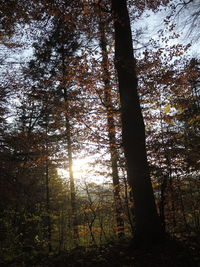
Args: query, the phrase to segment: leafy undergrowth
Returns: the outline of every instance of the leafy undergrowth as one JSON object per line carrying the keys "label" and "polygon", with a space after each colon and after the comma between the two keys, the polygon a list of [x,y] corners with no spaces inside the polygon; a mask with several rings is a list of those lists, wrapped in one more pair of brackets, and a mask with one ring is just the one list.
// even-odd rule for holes
{"label": "leafy undergrowth", "polygon": [[63,252],[59,254],[54,254],[46,256],[39,254],[35,257],[27,259],[22,263],[18,262],[8,264],[3,266],[10,266],[15,267],[15,266],[52,267],[80,267],[82,266],[87,267],[92,266],[96,267],[101,266],[116,266],[126,267],[130,266],[137,267],[200,267],[200,241],[196,238],[188,238],[180,241],[169,240],[162,244],[151,247],[147,249],[133,249],[130,245],[130,241],[123,241],[116,243],[110,243],[100,247],[85,248],[81,247],[75,249],[68,252]]}

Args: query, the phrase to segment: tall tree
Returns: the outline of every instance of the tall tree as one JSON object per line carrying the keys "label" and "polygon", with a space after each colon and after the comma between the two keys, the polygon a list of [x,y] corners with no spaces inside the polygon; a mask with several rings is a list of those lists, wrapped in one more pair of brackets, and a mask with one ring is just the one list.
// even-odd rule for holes
{"label": "tall tree", "polygon": [[117,233],[119,238],[124,237],[124,222],[122,216],[123,210],[122,203],[120,195],[120,184],[118,168],[118,154],[117,150],[116,129],[114,117],[114,109],[113,104],[112,93],[111,76],[109,70],[109,61],[107,47],[107,39],[105,29],[106,22],[100,17],[99,25],[100,37],[100,44],[102,56],[102,68],[104,87],[104,100],[106,108],[107,116],[107,127],[109,142],[109,147],[111,159],[112,178],[113,182],[113,191],[115,204],[115,208],[117,228]]}
{"label": "tall tree", "polygon": [[[64,142],[67,146],[66,150],[71,192],[71,202],[72,222],[74,234],[74,242],[76,246],[78,243],[78,234],[76,212],[76,199],[73,166],[73,146],[72,133],[73,127],[71,121],[72,116],[74,116],[73,111],[77,112],[78,108],[68,104],[73,100],[77,93],[72,89],[73,81],[69,77],[70,69],[72,66],[71,62],[73,55],[78,47],[77,37],[79,37],[67,27],[63,19],[55,17],[52,21],[52,28],[47,36],[43,37],[41,44],[35,45],[35,61],[31,61],[31,64],[35,73],[38,73],[38,69],[42,71],[40,79],[46,96],[46,98],[48,93],[52,95],[52,99],[54,107],[53,109],[57,109],[60,113],[59,118],[63,125],[64,130],[65,142]],[[46,68],[44,72],[40,68],[45,66]],[[59,131],[62,129],[59,129],[60,125],[57,126]],[[40,77],[36,76],[36,80]]]}
{"label": "tall tree", "polygon": [[122,132],[122,136],[125,155],[127,163],[129,183],[133,191],[133,195],[135,208],[136,225],[135,234],[135,245],[145,245],[160,240],[164,235],[160,221],[157,212],[149,172],[147,158],[145,143],[145,128],[137,90],[138,84],[136,70],[136,64],[134,56],[130,22],[126,0],[111,0],[115,34],[115,62],[118,78],[121,107]]}

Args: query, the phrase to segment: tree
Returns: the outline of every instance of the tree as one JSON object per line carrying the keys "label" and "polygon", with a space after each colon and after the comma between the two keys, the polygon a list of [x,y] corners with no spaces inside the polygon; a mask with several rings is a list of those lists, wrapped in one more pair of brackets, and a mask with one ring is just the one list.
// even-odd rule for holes
{"label": "tree", "polygon": [[120,238],[124,237],[124,222],[122,216],[123,211],[122,202],[120,195],[120,182],[118,168],[118,153],[117,149],[116,130],[114,115],[113,99],[112,94],[111,75],[109,71],[109,61],[107,47],[107,39],[105,29],[106,24],[100,14],[99,22],[100,40],[100,44],[102,56],[102,70],[104,86],[104,101],[106,109],[107,114],[107,127],[109,142],[109,147],[111,159],[112,176],[113,184],[113,192],[114,196],[116,217],[117,229],[117,233]]}
{"label": "tree", "polygon": [[157,213],[152,186],[149,173],[145,143],[145,128],[140,106],[139,98],[137,90],[138,85],[137,84],[136,65],[133,50],[131,30],[130,22],[126,0],[112,0],[112,10],[115,34],[115,62],[118,78],[121,107],[122,133],[122,138],[127,165],[129,183],[133,191],[133,195],[135,208],[136,227],[135,232],[135,245],[145,245],[160,240],[164,235],[160,221]]}
{"label": "tree", "polygon": [[[2,45],[12,46],[16,44],[5,41],[15,30],[20,31],[22,24],[34,28],[33,34],[36,41],[33,47],[34,53],[26,79],[18,79],[19,99],[13,103],[20,106],[15,117],[16,124],[11,124],[6,118],[7,112],[5,107],[10,100],[5,90],[0,91],[0,113],[3,117],[0,127],[0,164],[2,189],[0,209],[5,212],[15,211],[4,218],[6,229],[14,229],[10,233],[16,237],[15,247],[19,239],[22,249],[29,244],[34,247],[41,237],[45,248],[54,249],[57,241],[60,250],[73,245],[69,237],[66,243],[63,237],[72,234],[76,245],[83,241],[81,233],[81,219],[85,218],[93,243],[98,243],[98,234],[101,242],[106,239],[107,231],[111,237],[116,230],[114,216],[117,222],[119,237],[126,231],[126,218],[123,213],[123,205],[120,178],[125,177],[124,153],[121,153],[121,141],[118,103],[120,94],[123,144],[127,165],[129,183],[133,191],[136,223],[135,238],[135,245],[147,245],[163,237],[164,233],[157,214],[150,174],[157,183],[156,191],[157,203],[160,199],[160,216],[164,224],[169,212],[174,219],[180,211],[186,227],[189,220],[185,215],[190,208],[195,215],[196,230],[198,226],[198,206],[191,209],[192,203],[183,198],[190,194],[195,199],[199,196],[196,179],[199,165],[197,144],[199,140],[198,126],[199,118],[199,66],[191,66],[190,86],[184,70],[179,72],[179,68],[165,63],[171,59],[176,50],[159,49],[150,53],[146,50],[144,54],[144,60],[141,65],[142,73],[138,73],[138,61],[136,70],[136,55],[133,51],[132,37],[127,4],[133,9],[133,18],[138,18],[147,8],[155,11],[160,4],[177,1],[164,0],[156,1],[147,0],[135,1],[127,0],[97,1],[101,9],[97,17],[95,12],[97,6],[93,0],[84,1],[56,0],[32,0],[28,2],[24,0],[2,0],[0,11],[3,15],[0,21],[3,26]],[[94,186],[86,186],[88,200],[83,202],[84,216],[78,213],[79,227],[77,227],[76,209],[82,205],[80,199],[76,197],[73,170],[73,158],[79,151],[86,157],[92,154],[93,173],[114,179],[114,204],[110,186],[106,204],[101,187],[95,186],[95,194],[90,192]],[[56,160],[63,163],[63,153],[68,160],[66,165],[69,171],[69,202],[64,198],[63,185],[56,173]],[[119,86],[119,94],[115,91],[116,79],[114,67],[112,37],[115,29],[115,66],[117,71]],[[114,27],[109,31],[104,23],[108,22],[110,27],[111,17],[107,8],[111,3]],[[181,81],[176,83],[175,78],[177,74],[187,83],[181,87]],[[81,48],[77,43],[77,31],[81,32]],[[179,228],[169,220],[172,228],[167,225],[166,230]],[[146,121],[148,132],[145,129],[141,107]],[[145,141],[145,133],[148,134],[147,151]],[[15,87],[11,80],[7,87]],[[53,190],[55,184],[58,189],[56,194]],[[12,219],[17,218],[12,228]],[[187,1],[186,5],[197,1]],[[92,176],[88,170],[86,177]],[[151,165],[150,172],[147,156]],[[84,192],[79,187],[80,195]],[[10,244],[8,235],[5,239]],[[125,182],[126,195],[128,190]],[[141,81],[138,87],[138,77]],[[145,95],[145,90],[151,93]],[[169,39],[165,36],[166,44]],[[170,206],[173,201],[173,210]]]}
{"label": "tree", "polygon": [[[78,234],[76,208],[76,197],[73,168],[73,147],[72,132],[73,128],[71,120],[73,115],[78,112],[78,108],[68,104],[75,99],[77,94],[73,88],[73,82],[70,78],[70,69],[73,65],[71,61],[74,54],[78,47],[78,37],[76,33],[71,31],[65,24],[65,21],[60,18],[55,17],[52,20],[51,30],[49,30],[49,34],[43,37],[42,38],[41,43],[35,44],[35,60],[30,61],[30,69],[32,74],[32,78],[35,80],[36,86],[36,97],[38,97],[37,91],[39,91],[39,87],[41,86],[45,96],[43,100],[45,102],[48,98],[48,94],[52,96],[52,106],[53,113],[58,113],[59,121],[63,123],[65,141],[64,142],[67,146],[66,150],[69,174],[71,193],[71,209],[72,223],[74,231],[74,242],[76,246],[78,243]],[[59,123],[56,130],[61,131]],[[40,79],[41,85],[37,84]],[[45,71],[41,68],[46,67]]]}

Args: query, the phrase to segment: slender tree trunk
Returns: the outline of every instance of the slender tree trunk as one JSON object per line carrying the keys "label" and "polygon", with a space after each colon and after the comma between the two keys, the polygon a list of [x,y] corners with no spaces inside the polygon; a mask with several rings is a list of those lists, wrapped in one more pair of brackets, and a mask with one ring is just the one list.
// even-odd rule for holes
{"label": "slender tree trunk", "polygon": [[120,195],[120,184],[119,179],[117,159],[118,159],[118,155],[116,147],[117,142],[116,137],[116,133],[115,124],[113,116],[112,94],[112,90],[110,82],[109,64],[107,47],[107,42],[105,32],[105,27],[104,22],[100,20],[99,24],[100,32],[100,45],[102,52],[102,59],[103,77],[103,81],[105,86],[104,91],[104,99],[107,112],[107,126],[109,142],[110,151],[111,159],[111,164],[113,184],[113,190],[115,206],[115,211],[117,227],[117,234],[119,238],[123,238],[124,236],[124,221],[122,217],[123,211],[122,203]]}
{"label": "slender tree trunk", "polygon": [[48,163],[46,160],[46,172],[45,176],[46,180],[46,203],[47,219],[47,227],[48,249],[50,253],[52,251],[51,240],[51,226],[50,209],[50,205],[49,188],[49,174],[48,167]]}
{"label": "slender tree trunk", "polygon": [[87,212],[83,212],[85,213],[85,218],[87,218],[87,222],[91,238],[93,244],[96,245],[96,242],[95,237],[93,231],[93,225],[95,221],[97,216],[96,213],[95,209],[93,207],[93,203],[89,190],[87,183],[85,181],[85,187],[87,195],[88,200],[89,208],[91,212],[91,214],[87,215]]}
{"label": "slender tree trunk", "polygon": [[[74,180],[73,167],[73,161],[72,148],[71,129],[70,123],[68,117],[68,115],[65,116],[66,130],[67,147],[68,161],[69,174],[70,182],[70,187],[71,203],[72,219],[73,235],[74,243],[77,247],[79,238],[78,228],[77,215],[76,196]],[[67,93],[65,88],[64,90],[64,97],[66,104],[67,102]],[[66,112],[68,110],[67,106],[66,108]]]}
{"label": "slender tree trunk", "polygon": [[[160,190],[160,201],[159,205],[160,217],[162,225],[164,230],[166,230],[165,213],[166,198],[169,181],[171,178],[171,164],[165,144],[164,137],[164,125],[163,121],[162,102],[162,92],[163,91],[159,90],[159,109],[160,119],[161,137],[162,148],[164,151],[164,155],[167,171],[162,173],[162,176]],[[161,166],[162,162],[162,160],[160,163]]]}
{"label": "slender tree trunk", "polygon": [[67,73],[66,72],[65,54],[64,51],[64,41],[63,41],[61,54],[62,52],[62,88],[65,111],[65,125],[66,139],[67,145],[68,165],[70,182],[70,186],[71,204],[72,219],[73,235],[73,239],[75,246],[78,246],[79,235],[78,230],[77,211],[76,200],[76,196],[74,180],[73,165],[73,159],[72,140],[71,127],[69,117],[69,116],[68,93],[65,82]]}
{"label": "slender tree trunk", "polygon": [[63,249],[64,237],[64,220],[63,207],[61,213],[60,211],[59,222],[59,251],[60,253]]}
{"label": "slender tree trunk", "polygon": [[136,222],[136,228],[134,237],[136,245],[140,246],[149,244],[159,240],[163,237],[162,227],[158,216],[151,182],[148,167],[145,140],[145,128],[140,106],[140,104],[137,89],[137,80],[135,60],[133,50],[131,31],[130,22],[126,0],[111,0],[114,23],[115,37],[115,64],[118,76],[119,89],[121,106],[122,132],[122,136],[124,149],[128,170],[129,183],[133,191],[134,202]]}
{"label": "slender tree trunk", "polygon": [[47,230],[48,248],[49,252],[53,251],[52,250],[51,241],[51,231],[52,233],[51,225],[50,208],[50,201],[49,184],[49,168],[48,151],[48,139],[47,141],[48,135],[48,131],[47,127],[48,127],[46,124],[46,137],[45,135],[46,141],[46,150],[47,156],[46,154],[45,171],[45,177],[46,195],[46,203],[47,221]]}

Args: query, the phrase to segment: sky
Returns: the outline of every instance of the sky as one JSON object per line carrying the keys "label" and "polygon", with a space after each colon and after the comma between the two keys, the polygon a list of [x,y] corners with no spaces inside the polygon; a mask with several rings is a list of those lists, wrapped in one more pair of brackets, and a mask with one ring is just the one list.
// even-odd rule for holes
{"label": "sky", "polygon": [[[189,6],[177,15],[172,16],[170,19],[170,24],[168,25],[175,24],[174,31],[181,36],[180,37],[169,41],[168,45],[178,44],[176,43],[186,44],[190,43],[192,45],[188,51],[187,55],[190,57],[199,57],[200,51],[200,36],[199,32],[200,22],[200,6],[198,3],[199,9],[199,19],[196,24],[192,28],[191,32],[191,24],[189,23],[192,16],[190,15],[194,13],[194,8],[196,4],[199,0],[194,0],[194,6]],[[158,31],[161,29],[165,30],[163,36],[170,36],[171,33],[168,30],[168,28],[164,21],[171,13],[169,10],[162,9],[162,10],[156,13],[149,11],[145,12],[136,22],[132,24],[132,30],[136,29],[141,28],[144,32],[141,37],[141,42],[147,44],[151,38],[158,40],[161,47],[164,47],[166,44],[161,41],[161,37],[159,40]],[[144,44],[138,44],[133,40],[136,50]]]}

